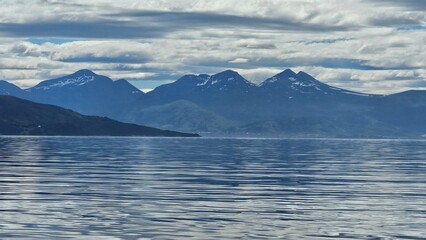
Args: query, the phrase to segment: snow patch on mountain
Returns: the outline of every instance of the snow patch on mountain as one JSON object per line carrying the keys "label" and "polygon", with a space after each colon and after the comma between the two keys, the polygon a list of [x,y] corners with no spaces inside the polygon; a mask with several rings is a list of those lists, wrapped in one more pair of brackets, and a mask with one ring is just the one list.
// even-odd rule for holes
{"label": "snow patch on mountain", "polygon": [[274,86],[274,89],[276,86],[280,86],[280,88],[285,88],[305,94],[311,94],[316,92],[327,95],[331,95],[344,94],[360,96],[366,97],[374,95],[355,92],[335,87],[330,86],[319,81],[314,78],[308,74],[303,72],[296,73],[288,69],[266,80],[257,86],[261,87]]}
{"label": "snow patch on mountain", "polygon": [[214,80],[210,82],[210,85],[213,85],[219,82],[219,80]]}
{"label": "snow patch on mountain", "polygon": [[204,81],[197,84],[195,85],[198,86],[203,86],[207,84],[208,83],[209,83],[211,77],[207,75],[199,75],[198,78]]}
{"label": "snow patch on mountain", "polygon": [[222,78],[217,76],[217,75],[205,77],[206,75],[201,76],[201,75],[197,77],[202,80],[204,80],[203,81],[196,84],[197,87],[205,86],[206,88],[210,88],[211,86],[216,85],[221,83],[225,85],[221,86],[219,90],[222,90],[226,88],[227,86],[226,82],[236,81],[236,77],[226,77]]}
{"label": "snow patch on mountain", "polygon": [[95,76],[91,75],[84,75],[73,78],[69,78],[62,80],[60,80],[54,83],[47,86],[41,86],[34,88],[37,89],[48,90],[52,88],[61,87],[63,87],[69,85],[81,86],[86,84],[90,82],[95,80]]}
{"label": "snow patch on mountain", "polygon": [[276,77],[272,77],[269,81],[269,83],[272,83],[277,81],[279,79]]}

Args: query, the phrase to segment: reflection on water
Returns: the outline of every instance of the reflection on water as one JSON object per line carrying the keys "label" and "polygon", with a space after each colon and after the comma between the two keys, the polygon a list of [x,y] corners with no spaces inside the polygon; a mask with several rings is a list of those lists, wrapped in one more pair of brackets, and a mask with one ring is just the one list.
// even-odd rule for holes
{"label": "reflection on water", "polygon": [[0,142],[0,239],[56,239],[67,238],[90,239],[324,239],[425,239],[426,231],[426,141],[348,140],[221,139],[106,138],[22,137],[1,137]]}

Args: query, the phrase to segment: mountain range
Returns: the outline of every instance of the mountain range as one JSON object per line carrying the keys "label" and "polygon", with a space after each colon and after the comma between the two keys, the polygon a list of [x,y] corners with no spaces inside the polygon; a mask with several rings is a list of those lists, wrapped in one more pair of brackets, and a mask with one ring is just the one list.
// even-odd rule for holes
{"label": "mountain range", "polygon": [[234,71],[229,70],[216,74],[185,75],[174,82],[160,86],[145,94],[125,80],[114,81],[107,77],[96,74],[89,70],[81,70],[67,76],[44,81],[30,89],[22,89],[6,81],[0,81],[0,95],[10,95],[40,103],[47,103],[70,109],[83,114],[109,117],[123,122],[141,124],[166,129],[189,132],[197,132],[203,135],[224,136],[348,137],[424,137],[426,133],[426,91],[410,91],[388,95],[365,94],[334,87],[321,82],[304,72],[296,73],[289,69],[267,79],[260,84],[253,84]]}
{"label": "mountain range", "polygon": [[197,137],[197,134],[190,134],[171,131],[166,131],[150,127],[118,122],[105,117],[85,116],[70,110],[51,105],[35,103],[30,101],[10,96],[0,96],[0,135],[49,135],[72,136],[153,136],[176,137]]}

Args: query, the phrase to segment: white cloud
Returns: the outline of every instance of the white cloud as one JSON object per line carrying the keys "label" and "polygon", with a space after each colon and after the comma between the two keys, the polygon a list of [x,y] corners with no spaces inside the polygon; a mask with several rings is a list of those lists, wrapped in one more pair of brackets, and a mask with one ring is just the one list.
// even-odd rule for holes
{"label": "white cloud", "polygon": [[[177,1],[155,0],[136,1],[128,0],[119,1],[105,0],[89,1],[36,0],[30,1],[0,0],[0,78],[14,81],[22,85],[33,84],[40,80],[70,73],[82,68],[89,68],[115,79],[126,78],[137,80],[154,80],[164,84],[186,73],[213,73],[230,68],[237,70],[251,81],[258,82],[286,68],[305,71],[330,84],[359,91],[386,93],[413,88],[420,88],[426,77],[426,17],[423,12],[414,10],[415,1],[403,4],[391,0],[379,1],[349,0],[345,1],[327,0],[322,1],[302,0],[246,0],[242,5],[240,0],[183,0]],[[104,27],[113,27],[108,29],[115,39],[105,39],[105,32],[97,32]],[[45,29],[43,24],[51,24],[59,29]],[[35,37],[47,42],[39,44],[32,43]],[[64,42],[55,39],[59,33],[63,34]],[[145,11],[160,11],[159,16]],[[188,13],[207,13],[211,14],[188,15]],[[87,23],[90,28],[77,28]],[[189,27],[191,21],[196,24],[196,28]],[[160,15],[166,12],[174,13],[170,15]],[[148,14],[151,21],[144,21]],[[137,11],[142,17],[131,13]],[[230,15],[229,22],[223,22]]]}
{"label": "white cloud", "polygon": [[238,58],[234,59],[228,62],[231,63],[238,63],[236,64],[241,63],[246,63],[250,60],[246,58]]}

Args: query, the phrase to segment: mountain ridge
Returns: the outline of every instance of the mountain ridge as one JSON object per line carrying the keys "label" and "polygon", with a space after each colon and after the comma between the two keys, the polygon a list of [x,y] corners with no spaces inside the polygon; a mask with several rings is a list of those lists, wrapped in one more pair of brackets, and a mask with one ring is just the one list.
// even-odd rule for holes
{"label": "mountain ridge", "polygon": [[[311,135],[315,137],[353,136],[360,137],[407,136],[423,136],[426,130],[421,121],[426,121],[426,106],[420,102],[425,99],[426,91],[416,91],[385,95],[361,93],[328,85],[301,71],[297,73],[287,69],[257,84],[252,83],[233,70],[228,70],[215,74],[188,74],[171,83],[162,85],[147,93],[141,92],[125,80],[114,81],[106,76],[98,75],[89,70],[85,69],[63,77],[45,81],[32,88],[23,91],[26,99],[38,102],[53,104],[71,109],[81,113],[100,116],[106,116],[120,121],[194,132],[210,132],[214,135],[231,135],[265,134],[284,136]],[[22,92],[14,88],[17,94]]]}
{"label": "mountain ridge", "polygon": [[0,135],[41,135],[54,136],[58,135],[65,136],[154,136],[177,137],[197,137],[197,134],[193,134],[162,130],[150,127],[143,126],[118,122],[105,117],[89,116],[82,115],[71,110],[52,105],[35,103],[30,101],[10,96],[0,96]]}

